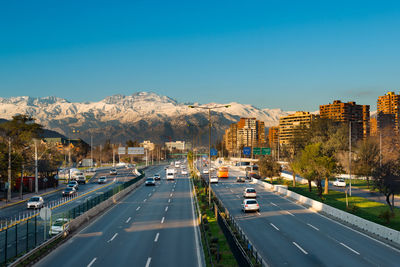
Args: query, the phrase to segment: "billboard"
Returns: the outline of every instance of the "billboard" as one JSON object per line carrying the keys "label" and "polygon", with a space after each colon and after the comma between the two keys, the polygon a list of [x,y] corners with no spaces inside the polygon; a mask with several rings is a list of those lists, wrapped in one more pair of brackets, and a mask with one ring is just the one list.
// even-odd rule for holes
{"label": "billboard", "polygon": [[143,155],[145,153],[144,148],[145,147],[128,147],[128,154],[131,155]]}
{"label": "billboard", "polygon": [[126,154],[126,148],[124,147],[118,147],[118,153],[119,155],[124,154]]}

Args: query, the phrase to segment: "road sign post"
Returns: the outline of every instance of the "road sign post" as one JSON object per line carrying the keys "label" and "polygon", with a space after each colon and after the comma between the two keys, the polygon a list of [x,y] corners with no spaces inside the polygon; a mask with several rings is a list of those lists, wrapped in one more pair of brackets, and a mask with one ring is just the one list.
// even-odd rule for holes
{"label": "road sign post", "polygon": [[243,154],[247,156],[250,156],[251,154],[251,147],[243,147]]}

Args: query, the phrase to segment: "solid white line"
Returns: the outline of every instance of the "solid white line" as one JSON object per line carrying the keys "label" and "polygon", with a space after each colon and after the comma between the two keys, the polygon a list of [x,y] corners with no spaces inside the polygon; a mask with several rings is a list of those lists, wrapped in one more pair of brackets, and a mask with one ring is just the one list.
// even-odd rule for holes
{"label": "solid white line", "polygon": [[307,255],[308,254],[307,251],[306,251],[295,242],[292,242],[293,244],[305,254]]}
{"label": "solid white line", "polygon": [[137,212],[140,208],[140,205],[136,210]]}
{"label": "solid white line", "polygon": [[295,215],[288,211],[285,212],[292,216],[296,216]]}
{"label": "solid white line", "polygon": [[149,267],[150,266],[151,258],[150,256],[147,260],[145,267]]}
{"label": "solid white line", "polygon": [[279,205],[274,204],[276,203],[270,202],[272,205],[277,206]]}
{"label": "solid white line", "polygon": [[278,232],[279,230],[279,228],[274,225],[275,224],[270,223],[270,225],[276,229]]}
{"label": "solid white line", "polygon": [[168,209],[168,205],[165,209],[165,213]]}
{"label": "solid white line", "polygon": [[190,194],[192,213],[193,223],[195,240],[197,259],[197,265],[198,267],[202,266],[202,262],[200,254],[199,236],[200,236],[199,230],[198,223],[195,216],[195,209],[193,199],[192,189],[192,185],[193,184],[189,183]]}
{"label": "solid white line", "polygon": [[155,238],[154,241],[155,242],[157,242],[159,237],[159,233],[157,233]]}
{"label": "solid white line", "polygon": [[343,243],[340,242],[340,244],[348,249],[358,255],[360,255],[360,253],[351,248]]}
{"label": "solid white line", "polygon": [[308,225],[314,229],[318,231],[320,230],[316,227],[308,223],[306,224]]}
{"label": "solid white line", "polygon": [[149,193],[148,195],[150,198],[151,194],[151,193]]}
{"label": "solid white line", "polygon": [[163,224],[165,219],[165,217],[163,217],[161,221],[161,224]]}
{"label": "solid white line", "polygon": [[118,234],[119,233],[115,233],[113,237],[107,242],[109,242],[113,241]]}
{"label": "solid white line", "polygon": [[87,267],[91,267],[93,263],[97,260],[97,258],[93,258],[91,262],[87,265]]}
{"label": "solid white line", "polygon": [[129,217],[126,222],[126,224],[127,222],[128,224],[131,219],[131,217]]}

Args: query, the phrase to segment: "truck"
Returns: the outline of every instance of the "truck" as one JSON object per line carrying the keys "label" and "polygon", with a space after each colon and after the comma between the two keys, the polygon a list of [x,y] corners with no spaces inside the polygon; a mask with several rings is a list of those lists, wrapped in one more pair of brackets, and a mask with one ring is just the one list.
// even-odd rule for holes
{"label": "truck", "polygon": [[175,169],[173,168],[167,168],[166,171],[166,179],[169,180],[174,180],[175,174]]}
{"label": "truck", "polygon": [[81,171],[76,171],[72,173],[71,178],[71,179],[75,180],[80,184],[86,184],[86,178],[83,172]]}

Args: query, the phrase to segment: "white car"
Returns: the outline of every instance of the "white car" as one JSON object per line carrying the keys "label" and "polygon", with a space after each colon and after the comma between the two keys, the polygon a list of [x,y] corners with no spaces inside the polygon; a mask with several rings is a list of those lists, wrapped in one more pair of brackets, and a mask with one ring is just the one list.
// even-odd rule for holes
{"label": "white car", "polygon": [[242,208],[243,212],[252,211],[259,211],[259,205],[256,199],[244,199],[243,201]]}
{"label": "white car", "polygon": [[189,172],[185,169],[181,171],[182,175],[187,175],[188,173]]}
{"label": "white car", "polygon": [[110,171],[110,175],[117,175],[118,174],[116,169],[111,169]]}
{"label": "white car", "polygon": [[33,208],[33,209],[42,208],[44,205],[44,201],[42,197],[40,196],[34,196],[30,198],[27,203],[27,207],[28,209]]}
{"label": "white car", "polygon": [[155,186],[156,184],[155,179],[152,177],[148,177],[150,178],[147,178],[145,182],[145,186]]}
{"label": "white car", "polygon": [[244,198],[256,198],[256,190],[253,188],[245,188],[243,195]]}
{"label": "white car", "polygon": [[216,176],[211,176],[210,179],[210,183],[218,183],[218,177]]}
{"label": "white car", "polygon": [[107,182],[107,178],[104,176],[102,176],[98,178],[98,184],[102,184]]}
{"label": "white car", "polygon": [[346,183],[344,179],[343,178],[340,178],[336,179],[333,183],[334,186],[341,187],[345,187],[346,185]]}
{"label": "white car", "polygon": [[208,169],[204,169],[203,172],[203,174],[208,174],[209,172],[209,170]]}
{"label": "white car", "polygon": [[64,231],[68,226],[67,223],[70,221],[66,218],[59,218],[53,223],[49,231],[49,235],[56,235]]}

